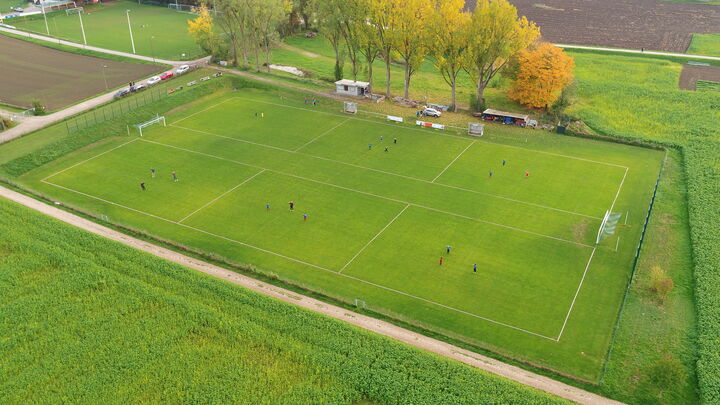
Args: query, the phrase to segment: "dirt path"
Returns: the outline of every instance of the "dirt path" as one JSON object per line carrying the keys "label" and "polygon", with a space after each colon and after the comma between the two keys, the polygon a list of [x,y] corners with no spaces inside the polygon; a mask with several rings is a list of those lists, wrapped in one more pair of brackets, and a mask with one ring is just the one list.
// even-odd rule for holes
{"label": "dirt path", "polygon": [[713,56],[697,55],[669,52],[653,51],[632,49],[600,47],[594,46],[576,45],[555,43],[556,46],[568,49],[583,49],[618,53],[639,54],[646,55],[667,56],[691,59],[698,59],[720,61],[720,57]]}
{"label": "dirt path", "polygon": [[618,404],[620,403],[583,390],[499,361],[399,327],[392,324],[319,301],[254,279],[124,234],[44,203],[1,186],[0,196],[82,229],[190,268],[294,305],[340,320],[447,358],[459,361],[466,364],[566,399],[584,404]]}

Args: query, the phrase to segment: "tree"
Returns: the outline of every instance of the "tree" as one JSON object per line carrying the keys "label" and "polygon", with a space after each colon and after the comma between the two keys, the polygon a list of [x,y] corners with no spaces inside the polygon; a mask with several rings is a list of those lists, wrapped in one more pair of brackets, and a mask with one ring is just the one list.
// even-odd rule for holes
{"label": "tree", "polygon": [[373,39],[377,46],[379,55],[384,59],[386,71],[386,96],[390,97],[391,93],[390,88],[391,70],[391,56],[394,46],[392,33],[394,28],[394,21],[395,9],[402,6],[402,0],[369,0],[370,9],[369,22],[374,28]]}
{"label": "tree", "polygon": [[431,2],[426,0],[405,0],[400,4],[396,4],[394,11],[392,38],[393,46],[404,62],[405,66],[404,79],[404,97],[409,99],[409,90],[411,77],[423,62],[427,53],[428,33],[428,22],[433,11]]}
{"label": "tree", "polygon": [[468,72],[475,82],[477,93],[477,111],[483,110],[485,104],[484,91],[490,81],[497,73],[501,71],[508,61],[535,41],[540,36],[540,29],[533,23],[528,21],[525,17],[519,18],[517,14],[517,9],[505,0],[478,0],[470,22],[469,43],[464,69]]}
{"label": "tree", "polygon": [[358,8],[357,14],[359,22],[355,25],[358,44],[358,51],[364,58],[367,64],[369,85],[368,92],[372,94],[373,70],[373,64],[379,55],[379,47],[376,35],[376,28],[370,23],[371,19],[371,0],[357,0]]}
{"label": "tree", "polygon": [[252,35],[255,41],[257,70],[260,71],[258,48],[262,47],[264,51],[265,61],[267,72],[270,73],[270,50],[272,46],[279,38],[278,27],[285,19],[292,9],[292,3],[285,0],[252,0],[251,5],[249,19]]}
{"label": "tree", "polygon": [[215,9],[220,12],[217,18],[218,25],[221,29],[230,46],[233,57],[233,65],[238,66],[238,43],[242,40],[243,46],[243,57],[245,66],[247,66],[248,62],[245,38],[244,32],[245,28],[244,20],[247,12],[241,0],[215,0],[214,5]]}
{"label": "tree", "polygon": [[546,108],[557,100],[560,92],[569,85],[573,77],[574,60],[560,48],[546,42],[542,42],[530,48],[522,51],[518,58],[518,71],[517,78],[510,89],[508,97],[532,108]]}
{"label": "tree", "polygon": [[341,48],[343,41],[343,28],[342,24],[343,16],[342,8],[341,4],[344,0],[313,0],[311,5],[316,17],[316,22],[319,32],[329,41],[333,48],[335,55],[335,79],[338,80],[342,79],[342,70],[343,62],[341,52]]}
{"label": "tree", "polygon": [[190,35],[201,48],[205,52],[209,54],[213,54],[216,47],[216,38],[213,29],[213,18],[205,4],[202,4],[198,7],[192,9],[198,16],[194,19],[188,21],[187,31]]}
{"label": "tree", "polygon": [[456,97],[457,77],[464,65],[464,59],[469,43],[468,31],[469,29],[470,15],[463,11],[465,0],[437,0],[428,27],[430,49],[428,49],[435,66],[451,89],[451,110],[456,111]]}
{"label": "tree", "polygon": [[357,76],[360,56],[364,53],[361,50],[363,43],[363,31],[367,25],[367,14],[368,16],[367,2],[360,0],[340,0],[338,3],[341,8],[339,11],[341,16],[341,30],[348,56],[352,65],[353,80],[357,80]]}

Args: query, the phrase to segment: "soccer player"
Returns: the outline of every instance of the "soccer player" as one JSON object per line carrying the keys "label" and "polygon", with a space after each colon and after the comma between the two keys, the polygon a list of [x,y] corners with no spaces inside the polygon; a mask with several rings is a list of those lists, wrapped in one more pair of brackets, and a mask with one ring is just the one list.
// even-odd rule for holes
{"label": "soccer player", "polygon": [[294,211],[294,207],[295,203],[293,201],[289,201],[288,203],[289,205],[290,211]]}
{"label": "soccer player", "polygon": [[526,171],[525,173],[525,177],[528,178],[530,174],[529,171]]}
{"label": "soccer player", "polygon": [[371,150],[372,146],[372,145],[370,142],[368,145],[368,150]]}
{"label": "soccer player", "polygon": [[473,272],[476,273],[477,271],[477,264],[474,264],[473,267]]}
{"label": "soccer player", "polygon": [[449,246],[446,246],[446,251],[448,255],[450,254],[451,250],[451,246],[447,245]]}
{"label": "soccer player", "polygon": [[380,136],[379,138],[379,142],[382,143],[383,139],[383,136]]}
{"label": "soccer player", "polygon": [[492,178],[493,174],[493,173],[491,170],[489,173],[489,177]]}
{"label": "soccer player", "polygon": [[312,102],[314,107],[315,106],[317,105],[317,100],[314,96]]}
{"label": "soccer player", "polygon": [[141,188],[144,192],[146,189],[146,187],[144,182],[141,182],[140,185]]}
{"label": "soccer player", "polygon": [[397,144],[397,138],[394,138],[394,139],[393,143],[396,144]]}
{"label": "soccer player", "polygon": [[308,104],[308,100],[309,101],[307,97],[305,97],[304,100],[305,104]]}
{"label": "soccer player", "polygon": [[266,205],[266,210],[268,210],[269,212],[270,208],[270,204],[268,203],[266,203],[265,207]]}
{"label": "soccer player", "polygon": [[502,166],[505,166],[506,165],[506,161],[504,158],[502,161]]}
{"label": "soccer player", "polygon": [[264,112],[261,112],[260,114],[261,118],[264,118]]}
{"label": "soccer player", "polygon": [[303,215],[303,221],[307,221],[308,217],[308,216],[305,212]]}
{"label": "soccer player", "polygon": [[155,169],[153,168],[151,168],[151,177],[154,178],[155,176]]}
{"label": "soccer player", "polygon": [[175,171],[172,171],[172,175],[174,182],[177,182],[178,180],[177,176]]}
{"label": "soccer player", "polygon": [[443,263],[443,257],[441,256],[439,261],[439,265],[442,265]]}

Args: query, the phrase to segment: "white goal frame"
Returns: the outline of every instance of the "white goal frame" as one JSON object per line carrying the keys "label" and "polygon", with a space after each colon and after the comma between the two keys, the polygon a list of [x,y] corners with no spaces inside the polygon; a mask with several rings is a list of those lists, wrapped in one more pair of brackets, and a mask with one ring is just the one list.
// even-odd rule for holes
{"label": "white goal frame", "polygon": [[603,233],[604,230],[608,220],[611,213],[610,211],[606,211],[606,212],[599,228],[595,243],[597,244],[601,241]]}
{"label": "white goal frame", "polygon": [[82,7],[74,7],[76,8],[71,8],[65,9],[66,13],[68,16],[72,14],[80,14],[84,13],[84,8]]}
{"label": "white goal frame", "polygon": [[159,115],[154,118],[148,121],[134,125],[139,131],[141,138],[143,135],[143,131],[142,133],[143,128],[145,128],[149,126],[157,123],[162,122],[163,126],[166,127],[166,121],[164,116],[159,116]]}
{"label": "white goal frame", "polygon": [[357,103],[355,102],[351,102],[345,101],[344,104],[343,111],[344,113],[353,114],[357,114]]}

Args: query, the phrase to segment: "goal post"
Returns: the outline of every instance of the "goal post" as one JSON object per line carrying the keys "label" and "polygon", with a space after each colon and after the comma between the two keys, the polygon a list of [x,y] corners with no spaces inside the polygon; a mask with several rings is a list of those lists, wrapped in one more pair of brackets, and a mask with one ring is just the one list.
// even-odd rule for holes
{"label": "goal post", "polygon": [[483,136],[484,134],[484,124],[478,123],[472,123],[472,122],[468,124],[468,135],[475,136]]}
{"label": "goal post", "polygon": [[163,126],[166,127],[166,121],[164,116],[161,116],[157,115],[156,117],[150,120],[137,124],[133,125],[139,132],[140,136],[143,136],[143,129],[147,127],[155,124],[162,123]]}
{"label": "goal post", "polygon": [[67,16],[68,15],[72,15],[84,13],[84,11],[83,7],[76,7],[74,8],[69,8],[65,10]]}
{"label": "goal post", "polygon": [[345,101],[344,104],[343,112],[350,114],[356,114],[357,112],[357,103],[355,102],[349,102]]}
{"label": "goal post", "polygon": [[609,211],[606,211],[597,234],[596,244],[600,243],[605,237],[615,234],[615,231],[622,215],[621,213],[613,213]]}

